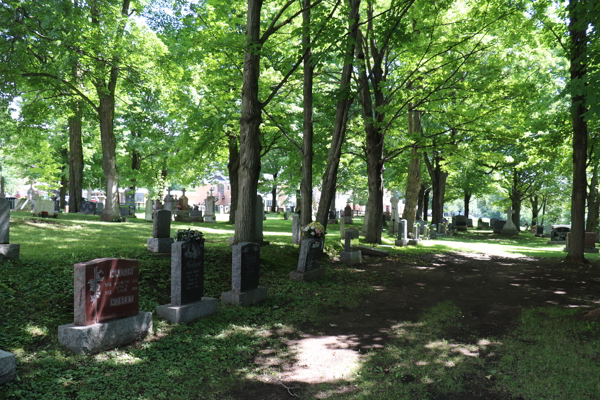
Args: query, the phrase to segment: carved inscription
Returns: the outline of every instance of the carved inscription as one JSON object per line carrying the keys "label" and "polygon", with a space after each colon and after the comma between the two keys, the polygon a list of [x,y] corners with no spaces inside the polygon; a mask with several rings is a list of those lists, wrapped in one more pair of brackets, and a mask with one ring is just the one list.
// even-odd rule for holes
{"label": "carved inscription", "polygon": [[250,244],[242,247],[241,270],[241,292],[257,288],[259,286],[260,268],[260,246],[255,244]]}
{"label": "carved inscription", "polygon": [[196,240],[183,245],[181,255],[181,303],[183,304],[200,301],[203,295],[204,273],[204,240]]}
{"label": "carved inscription", "polygon": [[134,315],[139,313],[139,275],[138,260],[108,259],[100,259],[75,265],[75,325],[88,325],[112,319]]}

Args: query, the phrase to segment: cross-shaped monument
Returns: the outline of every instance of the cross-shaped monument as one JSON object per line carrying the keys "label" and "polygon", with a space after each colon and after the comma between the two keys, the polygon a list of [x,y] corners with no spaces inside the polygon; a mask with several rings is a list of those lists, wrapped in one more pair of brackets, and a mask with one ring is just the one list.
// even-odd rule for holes
{"label": "cross-shaped monument", "polygon": [[518,232],[517,228],[514,223],[512,217],[514,213],[515,215],[515,210],[508,208],[508,209],[504,211],[507,215],[507,220],[502,230],[502,234],[517,234]]}

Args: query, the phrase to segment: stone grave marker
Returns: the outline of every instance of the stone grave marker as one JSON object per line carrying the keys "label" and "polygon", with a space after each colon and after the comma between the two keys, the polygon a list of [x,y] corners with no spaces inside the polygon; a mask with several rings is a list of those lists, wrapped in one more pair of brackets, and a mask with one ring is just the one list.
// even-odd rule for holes
{"label": "stone grave marker", "polygon": [[1,350],[0,351],[0,385],[4,384],[13,380],[16,376],[16,358],[15,354]]}
{"label": "stone grave marker", "polygon": [[493,226],[493,232],[497,234],[501,234],[504,227],[506,223],[507,222],[502,220],[496,219],[494,219]]}
{"label": "stone grave marker", "polygon": [[202,212],[196,204],[191,211],[190,209],[190,222],[203,222],[203,216]]}
{"label": "stone grave marker", "polygon": [[571,231],[571,225],[552,225],[551,227],[550,240],[547,244],[566,244],[567,236]]}
{"label": "stone grave marker", "polygon": [[232,291],[222,293],[221,298],[222,302],[229,304],[248,306],[266,299],[267,297],[267,288],[259,286],[260,270],[260,245],[256,243],[246,242],[232,246]]}
{"label": "stone grave marker", "polygon": [[74,323],[58,326],[59,344],[78,354],[96,353],[141,339],[152,331],[152,312],[139,312],[139,262],[135,260],[104,258],[74,265]]}
{"label": "stone grave marker", "polygon": [[155,253],[170,253],[173,240],[170,236],[171,216],[171,212],[163,209],[155,212],[153,223],[153,237],[148,239],[148,251]]}
{"label": "stone grave marker", "polygon": [[358,250],[352,246],[352,242],[354,238],[354,234],[351,230],[345,231],[345,237],[344,250],[340,254],[340,259],[344,264],[349,265],[353,265],[358,264],[362,262],[362,254],[360,250]]}
{"label": "stone grave marker", "polygon": [[7,260],[14,260],[19,259],[20,249],[20,244],[10,244],[9,241],[10,219],[10,203],[7,199],[1,198],[0,201],[0,262]]}
{"label": "stone grave marker", "polygon": [[170,188],[167,189],[167,194],[164,198],[164,202],[163,209],[170,211],[172,213],[174,212],[176,207],[175,204],[175,199],[172,197]]}
{"label": "stone grave marker", "polygon": [[458,231],[462,231],[466,232],[468,229],[468,221],[465,215],[458,215],[453,217],[453,221],[455,229]]}
{"label": "stone grave marker", "polygon": [[205,210],[204,222],[211,223],[216,223],[215,210],[215,206],[216,200],[214,196],[211,195],[206,198],[205,203]]}
{"label": "stone grave marker", "polygon": [[48,216],[52,216],[56,215],[54,202],[51,200],[47,200],[43,199],[38,195],[37,194],[36,199],[34,211],[34,214],[38,215],[42,213],[43,212],[47,213]]}
{"label": "stone grave marker", "polygon": [[[596,232],[584,232],[584,253],[598,253],[600,250],[596,248]],[[566,233],[566,245],[564,249],[565,253],[569,251],[571,239],[571,232]]]}
{"label": "stone grave marker", "polygon": [[348,203],[344,209],[344,222],[347,224],[352,224],[352,210]]}
{"label": "stone grave marker", "polygon": [[216,313],[217,307],[217,299],[209,297],[204,297],[204,240],[200,232],[192,231],[178,231],[178,241],[172,244],[171,259],[171,304],[162,305],[157,308],[158,315],[174,323],[183,323]]}
{"label": "stone grave marker", "polygon": [[344,218],[341,218],[340,221],[340,239],[344,239],[345,237],[345,223]]}
{"label": "stone grave marker", "polygon": [[506,235],[514,235],[519,233],[517,228],[514,223],[512,217],[515,212],[513,209],[509,208],[508,209],[504,211],[507,215],[507,220],[502,229],[501,234]]}
{"label": "stone grave marker", "polygon": [[145,215],[144,219],[147,221],[151,222],[153,219],[153,201],[150,199],[149,198],[146,202],[145,209]]}
{"label": "stone grave marker", "polygon": [[543,237],[544,235],[544,226],[542,225],[536,225],[536,229],[535,236],[538,237]]}
{"label": "stone grave marker", "polygon": [[407,220],[403,219],[399,219],[397,238],[395,242],[395,246],[401,246],[399,247],[406,246],[408,243]]}
{"label": "stone grave marker", "polygon": [[301,243],[299,258],[296,271],[291,271],[289,275],[290,279],[298,281],[309,281],[324,276],[324,268],[321,267],[319,262],[323,252],[324,244],[324,240],[319,238],[304,238]]}
{"label": "stone grave marker", "polygon": [[292,218],[292,243],[294,244],[298,244],[299,246],[301,239],[301,232],[300,219],[299,215],[293,213]]}

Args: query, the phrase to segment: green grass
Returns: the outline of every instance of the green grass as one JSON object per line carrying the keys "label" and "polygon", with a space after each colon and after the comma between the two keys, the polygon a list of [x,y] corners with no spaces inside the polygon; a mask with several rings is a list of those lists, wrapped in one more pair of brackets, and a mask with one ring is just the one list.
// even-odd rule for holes
{"label": "green grass", "polygon": [[[269,288],[269,300],[248,308],[220,306],[217,314],[186,325],[175,325],[154,316],[154,335],[136,344],[90,356],[76,356],[58,346],[57,327],[73,321],[72,265],[103,256],[140,259],[141,310],[154,311],[158,305],[170,303],[170,259],[155,258],[146,251],[147,238],[151,237],[151,224],[142,219],[129,223],[103,223],[95,216],[63,214],[57,219],[32,219],[29,213],[13,213],[11,225],[11,242],[21,244],[21,260],[0,265],[0,349],[17,353],[18,379],[0,389],[0,399],[210,399],[231,398],[229,390],[241,387],[256,377],[274,376],[281,372],[281,365],[294,357],[288,346],[289,339],[305,335],[302,328],[306,322],[325,323],[341,308],[356,309],[375,286],[384,284],[388,277],[334,264],[327,265],[326,279],[315,282],[295,282],[288,279],[288,273],[296,267],[298,247],[291,244],[291,223],[270,213],[265,224],[265,237],[272,245],[261,248],[261,284]],[[355,388],[344,394],[339,393],[340,383],[314,384],[306,393],[337,399],[427,399],[446,393],[460,393],[474,381],[496,392],[512,394],[529,399],[577,399],[600,398],[598,387],[598,325],[578,319],[576,310],[532,311],[525,313],[519,327],[508,338],[479,338],[476,342],[462,343],[447,339],[445,332],[460,325],[460,310],[449,301],[433,307],[417,322],[404,322],[392,328],[394,338],[384,350],[373,350],[364,355],[353,382],[341,383]],[[172,223],[172,238],[177,229],[189,228],[203,230],[206,239],[205,296],[217,297],[231,288],[231,252],[226,239],[233,234],[233,227],[225,223]],[[387,248],[400,263],[412,264],[421,253],[455,251],[454,244],[473,250],[470,244],[460,244],[460,236],[429,242],[416,248]],[[521,235],[498,244],[505,252],[538,251],[546,240]],[[333,256],[342,248],[338,225],[331,225],[326,242],[326,252]],[[276,363],[263,365],[255,360],[264,351],[274,351]],[[467,240],[480,246],[489,242],[474,233]],[[384,243],[393,244],[393,239],[384,234]],[[542,391],[551,387],[551,394]],[[355,220],[360,228],[362,219]]]}

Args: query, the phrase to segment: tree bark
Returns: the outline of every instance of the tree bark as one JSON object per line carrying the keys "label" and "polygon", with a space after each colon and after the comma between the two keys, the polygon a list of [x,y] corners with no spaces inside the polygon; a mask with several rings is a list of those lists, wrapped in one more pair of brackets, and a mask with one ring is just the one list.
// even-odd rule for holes
{"label": "tree bark", "polygon": [[229,223],[234,224],[235,222],[235,215],[237,210],[238,194],[238,178],[239,158],[239,154],[237,137],[232,135],[233,136],[229,136],[228,144],[229,152],[228,168],[229,178],[231,190],[231,203],[230,208]]}
{"label": "tree bark", "polygon": [[464,216],[467,218],[469,218],[470,206],[470,201],[472,196],[472,192],[465,190],[464,193]]}
{"label": "tree bark", "polygon": [[60,208],[64,209],[66,196],[68,193],[68,179],[69,165],[68,167],[69,161],[69,152],[67,148],[62,148],[60,152],[63,163],[62,164],[60,178],[60,186],[59,197],[58,199]]}
{"label": "tree bark", "polygon": [[274,213],[278,212],[277,211],[277,186],[276,181],[278,174],[279,173],[275,173],[274,175],[273,173],[273,184],[271,193],[272,195],[272,200],[271,211]]}
{"label": "tree bark", "polygon": [[428,221],[428,210],[429,202],[430,188],[427,188],[424,194],[424,208],[423,221]]}
{"label": "tree bark", "polygon": [[258,98],[259,90],[260,56],[260,13],[262,5],[262,0],[248,0],[246,43],[244,54],[242,105],[240,124],[240,138],[238,194],[238,206],[236,218],[235,243],[250,242],[256,241],[255,214],[258,180],[260,172],[260,142],[261,104]]}
{"label": "tree bark", "polygon": [[423,220],[423,208],[425,189],[425,185],[421,184],[418,196],[417,206],[416,219],[419,220]]}
{"label": "tree bark", "polygon": [[594,159],[594,155],[590,153],[590,159],[593,160],[593,169],[591,182],[589,188],[589,192],[587,201],[588,203],[588,210],[586,226],[586,232],[597,232],[598,226],[598,217],[599,219],[598,210],[599,205],[598,198],[598,161]]}
{"label": "tree bark", "polygon": [[69,158],[69,213],[78,213],[81,209],[83,182],[83,176],[84,164],[82,142],[82,124],[81,122],[83,105],[81,101],[75,101],[72,106],[72,113],[68,119],[69,153],[68,160]]}
{"label": "tree bark", "polygon": [[441,162],[443,158],[440,153],[434,151],[432,154],[432,158],[430,161],[426,153],[424,157],[432,183],[432,189],[433,193],[432,200],[432,224],[440,224],[443,220],[444,201],[445,193],[445,185],[448,174],[447,172],[441,169]]}
{"label": "tree bark", "polygon": [[101,140],[103,151],[103,167],[106,189],[106,196],[105,207],[101,219],[105,221],[112,221],[114,217],[120,216],[119,200],[118,193],[118,182],[119,178],[116,167],[116,139],[114,133],[114,95],[108,95],[103,91],[99,89],[98,94],[100,101],[100,105],[98,110],[100,122]]}
{"label": "tree bark", "polygon": [[329,149],[327,165],[323,177],[321,196],[318,207],[316,220],[326,227],[328,219],[327,215],[329,203],[327,200],[332,198],[335,193],[335,188],[342,146],[344,142],[349,110],[353,100],[349,93],[350,87],[350,81],[352,76],[355,45],[357,38],[360,0],[349,0],[350,5],[349,18],[349,38],[346,45],[345,58],[345,62],[340,83],[340,99],[336,106],[336,114],[332,132],[331,144]]}
{"label": "tree bark", "polygon": [[537,224],[537,220],[540,208],[538,207],[539,203],[539,196],[537,195],[531,195],[530,198],[532,214],[531,226],[536,226]]}
{"label": "tree bark", "polygon": [[[402,217],[403,219],[407,220],[407,226],[408,232],[412,232],[414,221],[415,221],[417,200],[420,186],[420,157],[417,152],[416,147],[413,147],[412,152],[412,158],[411,158],[408,170],[406,187],[405,198],[405,205]],[[409,127],[412,125],[409,122]]]}
{"label": "tree bark", "polygon": [[[312,222],[312,192],[313,128],[313,76],[312,55],[309,49],[304,56],[303,109],[303,115],[304,119],[303,128],[303,177],[302,196],[301,225],[305,226]],[[310,39],[310,6],[310,0],[303,0],[305,10],[303,12],[303,35],[302,40],[303,52],[311,46]]]}

